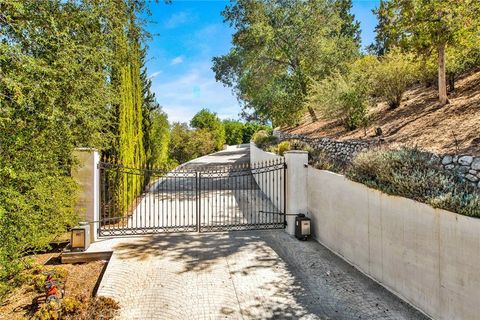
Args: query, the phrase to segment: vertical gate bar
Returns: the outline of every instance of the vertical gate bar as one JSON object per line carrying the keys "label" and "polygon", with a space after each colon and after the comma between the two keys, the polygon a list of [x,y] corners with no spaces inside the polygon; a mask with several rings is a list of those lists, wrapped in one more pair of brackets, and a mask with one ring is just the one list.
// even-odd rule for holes
{"label": "vertical gate bar", "polygon": [[273,209],[272,209],[275,213],[273,216],[272,222],[276,225],[278,220],[278,208],[277,204],[278,192],[277,184],[278,178],[278,160],[275,161],[274,171],[272,172],[273,178],[273,188],[274,192],[273,194],[272,205]]}
{"label": "vertical gate bar", "polygon": [[201,232],[201,188],[201,173],[199,172],[196,173],[197,189],[197,232]]}
{"label": "vertical gate bar", "polygon": [[177,219],[178,207],[177,203],[178,197],[178,190],[177,186],[178,180],[178,172],[175,176],[174,183],[175,193],[174,191],[175,198],[173,216],[173,227],[175,228],[177,225]]}
{"label": "vertical gate bar", "polygon": [[186,188],[188,181],[188,176],[187,176],[184,174],[182,178],[182,186],[181,184],[182,192],[182,200],[181,198],[182,204],[182,214],[183,218],[182,223],[182,230],[185,230],[186,222],[186,215],[185,217],[186,211],[185,200],[187,195],[186,192]]}
{"label": "vertical gate bar", "polygon": [[160,188],[161,192],[161,199],[160,197],[162,210],[160,213],[160,225],[163,231],[165,231],[164,226],[165,228],[164,219],[167,210],[165,209],[168,205],[168,182],[169,184],[168,176],[168,172],[165,176],[164,182],[163,184],[163,188]]}
{"label": "vertical gate bar", "polygon": [[[112,171],[114,171],[115,179],[115,188],[112,188],[111,192],[114,204],[112,210],[110,210],[108,220],[108,227],[109,231],[111,229],[112,215],[113,214],[121,214],[123,209],[121,206],[122,205],[124,201],[123,202],[124,192],[125,194],[123,176],[120,175],[120,170],[117,165]],[[118,194],[119,195],[115,194],[115,190],[118,186]]]}
{"label": "vertical gate bar", "polygon": [[272,168],[273,161],[270,161],[269,164],[268,174],[267,177],[268,183],[269,197],[267,213],[266,218],[267,216],[267,224],[271,224],[272,222],[272,217],[273,217],[271,213],[268,212],[273,211],[273,208],[271,208],[273,200],[272,198],[273,194],[272,181],[272,171],[271,171],[273,167]]}
{"label": "vertical gate bar", "polygon": [[238,207],[236,204],[236,200],[234,192],[237,187],[237,185],[239,178],[238,174],[240,171],[237,172],[236,170],[242,170],[240,166],[239,168],[235,170],[233,173],[233,177],[232,186],[229,188],[232,190],[229,190],[231,195],[233,212],[234,212],[234,219],[232,220],[232,224],[235,229],[238,219]]}
{"label": "vertical gate bar", "polygon": [[[110,194],[109,198],[113,199],[113,201],[111,200],[108,202],[113,202],[112,208],[109,209],[108,217],[106,222],[108,227],[107,229],[111,228],[110,223],[111,225],[111,217],[112,213],[117,211],[118,209],[118,203],[121,199],[120,198],[123,194],[123,192],[119,192],[117,197],[117,194],[115,194],[115,189],[117,188],[121,189],[119,187],[119,180],[120,182],[119,176],[119,172],[118,168],[113,169],[112,171],[115,178],[114,183],[114,188],[110,188],[109,192]],[[123,183],[121,186],[123,187]],[[108,168],[111,169],[111,167]],[[112,194],[113,191],[113,196]]]}
{"label": "vertical gate bar", "polygon": [[100,196],[100,212],[98,224],[98,232],[97,237],[101,234],[103,218],[105,217],[106,193],[106,179],[105,170],[101,161],[99,164],[100,175],[101,181],[101,188],[102,192]]}
{"label": "vertical gate bar", "polygon": [[248,167],[246,164],[245,168],[245,172],[243,173],[241,189],[241,194],[243,198],[242,204],[243,210],[241,210],[241,216],[242,222],[243,224],[248,223],[247,219],[245,215],[245,211],[248,206],[248,193],[246,189],[247,188],[248,178]]}
{"label": "vertical gate bar", "polygon": [[259,189],[257,184],[256,175],[256,163],[253,163],[252,166],[252,187],[254,191],[253,196],[254,196],[252,200],[252,223],[255,224],[256,224],[256,219],[257,213],[256,214],[257,207],[256,209],[257,204],[258,190]]}
{"label": "vertical gate bar", "polygon": [[208,178],[206,180],[206,202],[205,200],[206,207],[204,211],[205,213],[204,212],[205,223],[207,226],[211,224],[211,220],[214,218],[209,215],[213,215],[215,203],[216,203],[216,196],[214,187],[215,179],[214,181],[214,176],[212,176],[212,172],[208,173],[206,174],[208,174]]}
{"label": "vertical gate bar", "polygon": [[217,173],[217,178],[215,181],[215,192],[216,196],[215,198],[216,202],[216,206],[217,208],[219,204],[221,208],[221,210],[217,210],[217,212],[221,212],[221,214],[220,218],[215,221],[213,221],[217,224],[222,226],[226,224],[228,212],[226,204],[226,199],[225,195],[224,190],[219,190],[218,183],[220,181],[222,181],[222,173]]}
{"label": "vertical gate bar", "polygon": [[255,197],[255,192],[254,183],[255,181],[254,176],[254,172],[253,168],[254,166],[253,163],[250,167],[250,179],[249,188],[251,188],[250,195],[249,209],[250,219],[249,223],[252,224],[253,224],[253,213],[254,207],[253,209],[253,204]]}
{"label": "vertical gate bar", "polygon": [[148,184],[150,177],[151,172],[147,164],[147,169],[146,173],[145,178],[142,184],[143,185],[143,189],[145,192],[145,199],[148,212],[148,228],[151,232],[152,224],[152,215],[151,217],[152,210],[151,199],[148,187]]}
{"label": "vertical gate bar", "polygon": [[157,187],[157,182],[159,178],[160,174],[156,173],[154,173],[152,178],[153,181],[152,188],[153,186],[152,195],[154,198],[154,204],[155,208],[154,215],[154,230],[157,231],[158,231],[158,200],[157,193],[158,191],[156,187]]}
{"label": "vertical gate bar", "polygon": [[284,227],[285,228],[287,224],[286,219],[286,189],[287,169],[287,165],[288,164],[284,163],[283,168],[283,205]]}
{"label": "vertical gate bar", "polygon": [[139,192],[134,192],[136,193],[136,197],[139,199],[140,203],[141,213],[143,208],[143,214],[141,214],[141,228],[143,229],[145,226],[146,216],[145,207],[143,203],[143,196],[142,187],[143,171],[141,168],[139,172],[140,173],[140,177],[137,180],[138,183],[137,190],[141,191]]}
{"label": "vertical gate bar", "polygon": [[263,188],[262,193],[262,213],[263,213],[260,217],[260,224],[264,224],[265,222],[265,197],[266,195],[264,190],[266,190],[265,181],[265,161],[264,163],[263,161],[261,170],[262,170],[261,176],[262,178],[262,184]]}

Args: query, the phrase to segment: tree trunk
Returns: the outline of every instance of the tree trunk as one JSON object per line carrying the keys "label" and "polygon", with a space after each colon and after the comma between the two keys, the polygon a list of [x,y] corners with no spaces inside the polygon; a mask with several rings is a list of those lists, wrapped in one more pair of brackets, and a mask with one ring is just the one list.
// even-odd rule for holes
{"label": "tree trunk", "polygon": [[447,74],[448,82],[448,92],[452,92],[455,91],[455,74],[452,72]]}
{"label": "tree trunk", "polygon": [[318,119],[314,110],[312,107],[308,106],[308,111],[313,122],[316,122]]}
{"label": "tree trunk", "polygon": [[446,74],[445,61],[445,43],[443,43],[438,45],[438,81],[439,97],[439,101],[441,105],[444,105],[448,103],[447,90]]}

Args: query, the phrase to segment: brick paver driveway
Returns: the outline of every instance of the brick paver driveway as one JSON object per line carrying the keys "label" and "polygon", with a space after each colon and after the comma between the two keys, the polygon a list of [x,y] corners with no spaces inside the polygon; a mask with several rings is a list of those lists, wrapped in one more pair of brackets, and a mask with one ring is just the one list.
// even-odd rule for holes
{"label": "brick paver driveway", "polygon": [[[150,236],[116,238],[103,240],[93,244],[88,251],[107,250],[114,251],[98,290],[98,295],[112,297],[122,305],[120,319],[424,319],[423,315],[365,276],[315,241],[301,242],[280,230],[210,233],[161,234]],[[192,166],[218,165],[224,163],[239,163],[248,161],[248,146],[197,159],[187,165]]]}
{"label": "brick paver driveway", "polygon": [[114,252],[98,290],[98,295],[113,297],[122,307],[120,319],[424,319],[423,315],[356,270],[315,241],[301,242],[280,230],[240,231],[227,233],[173,234],[111,239],[95,243],[92,249],[97,250],[112,248]]}

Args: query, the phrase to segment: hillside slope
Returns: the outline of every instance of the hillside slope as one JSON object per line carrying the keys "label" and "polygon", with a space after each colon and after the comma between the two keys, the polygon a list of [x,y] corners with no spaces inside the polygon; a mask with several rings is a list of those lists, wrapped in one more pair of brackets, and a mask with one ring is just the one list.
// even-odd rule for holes
{"label": "hillside slope", "polygon": [[465,75],[457,81],[455,91],[449,95],[450,102],[447,106],[440,107],[437,102],[437,92],[435,88],[425,88],[425,86],[418,86],[406,92],[400,107],[394,110],[389,110],[386,103],[379,103],[369,111],[370,122],[368,127],[349,132],[344,129],[339,121],[329,121],[321,120],[312,123],[307,116],[297,127],[282,128],[281,130],[289,133],[304,134],[310,137],[327,137],[340,140],[351,139],[369,139],[375,137],[375,129],[379,127],[383,130],[383,137],[387,143],[407,144],[412,146],[416,145],[424,149],[440,154],[446,154],[451,153],[480,155],[480,71]]}

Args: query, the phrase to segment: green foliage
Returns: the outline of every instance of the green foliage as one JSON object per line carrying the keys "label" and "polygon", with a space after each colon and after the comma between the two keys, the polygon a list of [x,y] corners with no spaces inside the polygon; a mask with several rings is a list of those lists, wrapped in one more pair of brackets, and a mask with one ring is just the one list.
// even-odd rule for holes
{"label": "green foliage", "polygon": [[24,265],[20,259],[25,252],[39,250],[47,246],[50,240],[63,232],[78,219],[74,211],[76,187],[69,173],[74,163],[72,152],[75,146],[86,146],[102,148],[110,142],[112,135],[106,131],[112,116],[108,103],[112,97],[105,66],[111,65],[112,52],[110,45],[111,35],[103,31],[103,27],[99,22],[107,14],[103,5],[91,5],[90,1],[79,2],[38,0],[22,2],[1,2],[0,37],[0,146],[0,237],[2,241],[0,248],[0,281],[6,281]]}
{"label": "green foliage", "polygon": [[366,125],[368,112],[367,111],[368,107],[367,98],[368,88],[366,83],[356,78],[352,73],[345,76],[339,73],[335,73],[322,81],[314,84],[312,91],[312,95],[309,102],[311,106],[319,110],[323,117],[331,119],[340,119],[347,130],[352,130]]}
{"label": "green foliage", "polygon": [[[447,102],[445,62],[448,61],[448,47],[460,49],[463,41],[475,42],[478,38],[480,27],[480,20],[478,16],[480,12],[480,2],[476,0],[432,0],[428,1],[418,0],[389,0],[381,3],[381,7],[377,12],[381,24],[376,30],[383,40],[388,39],[388,46],[399,46],[405,50],[410,51],[422,56],[427,60],[431,57],[433,52],[437,53],[438,80],[439,100],[443,105]],[[391,48],[382,48],[387,51]]]}
{"label": "green foliage", "polygon": [[244,127],[245,125],[241,122],[237,120],[224,120],[223,123],[225,130],[226,140],[226,144],[231,145],[236,145],[244,143]]}
{"label": "green foliage", "polygon": [[95,297],[87,301],[83,298],[73,297],[65,297],[61,302],[60,306],[53,302],[47,304],[43,304],[38,311],[34,314],[33,319],[40,320],[83,320],[96,319],[109,320],[114,319],[118,316],[118,312],[120,308],[119,304],[111,298],[105,297]]}
{"label": "green foliage", "polygon": [[[76,198],[76,186],[69,174],[76,162],[72,155],[74,147],[94,147],[116,156],[126,164],[138,166],[145,163],[146,159],[143,143],[142,85],[140,76],[141,60],[140,45],[143,33],[136,15],[145,8],[145,1],[88,0],[70,1],[39,0],[35,1],[0,1],[0,146],[0,234],[2,241],[0,248],[0,281],[11,279],[12,275],[24,267],[21,255],[45,248],[51,240],[79,220],[74,205]],[[134,181],[128,183],[124,180],[117,185],[118,192],[139,188]]]}
{"label": "green foliage", "polygon": [[163,112],[161,107],[156,100],[155,95],[151,90],[152,81],[148,77],[148,73],[145,65],[146,51],[144,47],[140,52],[141,71],[140,78],[142,85],[142,96],[143,100],[142,105],[142,118],[143,144],[145,151],[145,160],[148,167],[154,167],[164,169],[166,170],[170,168],[168,155],[168,151],[170,136],[170,130],[167,113]]}
{"label": "green foliage", "polygon": [[258,144],[263,140],[269,137],[271,135],[265,130],[261,130],[257,132],[252,136],[252,141],[256,144]]}
{"label": "green foliage", "polygon": [[244,124],[243,133],[243,143],[249,143],[252,139],[253,135],[257,132],[261,131],[265,131],[269,134],[272,134],[272,127],[267,125],[262,124],[255,122],[248,122]]}
{"label": "green foliage", "polygon": [[327,153],[321,150],[316,149],[309,152],[309,164],[320,170],[325,170],[334,172],[341,173],[343,169],[343,167],[338,161],[334,161]]}
{"label": "green foliage", "polygon": [[207,129],[199,129],[193,130],[189,128],[187,124],[183,123],[173,123],[170,135],[170,142],[169,155],[178,165],[189,161],[195,158],[214,152],[215,148],[214,141],[211,131]]}
{"label": "green foliage", "polygon": [[260,130],[253,135],[252,140],[256,145],[258,148],[266,150],[269,147],[274,145],[278,142],[278,138],[274,136],[271,135],[268,131],[264,130]]}
{"label": "green foliage", "polygon": [[204,132],[209,132],[213,139],[214,145],[214,149],[217,151],[222,150],[226,140],[225,135],[225,129],[222,123],[216,114],[216,113],[211,112],[207,109],[201,109],[191,120],[190,125],[194,128],[204,130]]}
{"label": "green foliage", "polygon": [[420,70],[419,65],[412,54],[407,54],[403,53],[398,50],[391,50],[389,53],[381,57],[373,73],[373,88],[375,95],[386,100],[391,109],[395,109],[400,105],[403,94],[406,90],[420,78]]}
{"label": "green foliage", "polygon": [[392,195],[405,197],[432,205],[432,206],[465,215],[480,217],[480,194],[473,187],[462,181],[460,176],[444,170],[430,153],[424,152],[417,149],[405,147],[397,150],[379,150],[362,153],[356,157],[347,173],[348,178]]}
{"label": "green foliage", "polygon": [[351,4],[348,0],[336,1],[317,0],[311,1],[241,0],[227,7],[223,13],[225,20],[237,30],[232,39],[233,47],[227,55],[213,58],[216,80],[231,87],[244,104],[244,112],[248,116],[249,112],[253,112],[254,118],[270,120],[275,126],[295,123],[307,109],[313,120],[317,120],[315,113],[305,102],[308,95],[310,85],[313,80],[320,80],[337,70],[341,70],[358,55],[358,26],[349,10]]}
{"label": "green foliage", "polygon": [[249,143],[255,133],[261,130],[265,130],[270,134],[272,131],[271,127],[253,122],[248,122],[244,123],[240,121],[236,120],[224,120],[223,124],[225,128],[226,138],[226,143],[229,145],[235,145],[245,143]]}
{"label": "green foliage", "polygon": [[274,146],[271,147],[267,150],[269,151],[280,155],[283,156],[286,151],[288,151],[292,150],[292,147],[290,142],[288,141],[283,141]]}
{"label": "green foliage", "polygon": [[160,110],[156,109],[149,112],[149,117],[151,125],[148,132],[149,138],[149,152],[147,160],[149,166],[153,166],[164,169],[169,169],[169,157],[168,157],[170,137],[170,129],[167,114]]}

